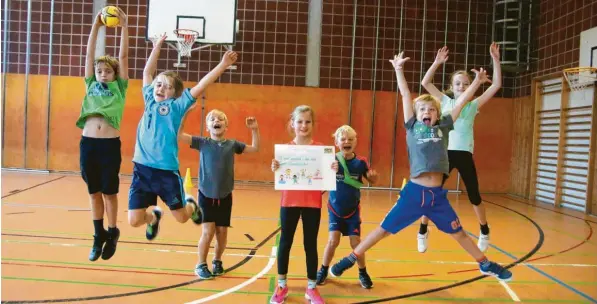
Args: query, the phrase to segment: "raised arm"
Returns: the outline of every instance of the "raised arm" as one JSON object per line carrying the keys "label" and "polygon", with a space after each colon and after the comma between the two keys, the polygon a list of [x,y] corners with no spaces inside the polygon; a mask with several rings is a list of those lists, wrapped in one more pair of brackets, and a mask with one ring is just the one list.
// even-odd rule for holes
{"label": "raised arm", "polygon": [[259,151],[259,147],[260,137],[258,125],[256,119],[253,117],[247,117],[246,120],[246,125],[252,132],[252,142],[251,146],[245,146],[243,153],[251,153]]}
{"label": "raised arm", "polygon": [[94,60],[95,62],[95,52],[97,40],[97,36],[99,29],[102,25],[100,17],[101,13],[100,11],[95,17],[94,22],[93,22],[90,35],[88,39],[85,66],[85,78],[92,77],[95,73]]}
{"label": "raised arm", "polygon": [[435,60],[424,76],[423,80],[422,80],[421,84],[427,91],[430,94],[439,100],[441,100],[444,95],[433,83],[433,77],[438,67],[445,63],[448,59],[448,55],[449,51],[446,45],[438,50]]}
{"label": "raised arm", "polygon": [[152,40],[153,42],[153,48],[151,53],[146,63],[143,73],[143,86],[151,84],[153,80],[153,76],[157,68],[157,62],[159,57],[160,49],[163,43],[166,38],[166,32],[160,37],[156,38]]}
{"label": "raised arm", "polygon": [[178,141],[182,142],[190,146],[192,143],[192,136],[186,133],[184,133],[184,126],[186,122],[187,117],[194,107],[193,105],[184,115],[181,121],[181,124],[178,131]]}
{"label": "raised arm", "polygon": [[393,60],[389,60],[392,64],[395,70],[397,78],[398,86],[400,92],[402,96],[403,110],[404,118],[404,122],[407,122],[413,115],[412,100],[408,84],[404,76],[403,67],[404,63],[411,59],[408,57],[404,59],[404,52],[402,52],[398,55],[395,55]]}
{"label": "raised arm", "polygon": [[129,66],[128,62],[129,56],[128,57],[129,46],[128,23],[128,18],[126,14],[119,8],[118,9],[120,21],[120,26],[122,27],[121,40],[119,55],[119,61],[120,65],[119,72],[119,78],[124,79],[128,79],[128,66]]}
{"label": "raised arm", "polygon": [[497,92],[501,87],[502,83],[501,66],[500,59],[499,46],[495,42],[490,45],[490,54],[492,58],[493,64],[493,68],[492,85],[477,99],[478,105],[477,104],[478,109],[488,102]]}
{"label": "raised arm", "polygon": [[236,52],[231,51],[227,51],[224,55],[220,63],[204,77],[200,80],[198,84],[191,88],[190,93],[194,98],[198,98],[205,90],[208,86],[216,80],[228,67],[236,62],[238,56]]}
{"label": "raised arm", "polygon": [[482,68],[479,70],[473,69],[471,70],[477,75],[469,87],[458,97],[452,110],[451,115],[454,122],[459,116],[462,109],[472,98],[474,94],[483,83],[491,81],[487,78],[486,71]]}

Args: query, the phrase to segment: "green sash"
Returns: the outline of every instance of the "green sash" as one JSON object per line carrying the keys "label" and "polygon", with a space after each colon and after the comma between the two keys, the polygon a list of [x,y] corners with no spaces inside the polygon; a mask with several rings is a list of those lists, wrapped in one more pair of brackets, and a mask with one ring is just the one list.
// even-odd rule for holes
{"label": "green sash", "polygon": [[362,188],[364,184],[355,179],[351,177],[350,173],[347,166],[346,162],[341,151],[335,154],[339,161],[339,164],[343,167],[344,173],[344,178],[343,182],[358,189]]}

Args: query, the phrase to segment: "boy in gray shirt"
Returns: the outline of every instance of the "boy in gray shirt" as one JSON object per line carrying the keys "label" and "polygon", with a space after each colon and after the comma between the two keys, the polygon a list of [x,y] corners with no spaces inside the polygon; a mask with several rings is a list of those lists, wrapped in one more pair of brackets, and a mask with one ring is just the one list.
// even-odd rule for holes
{"label": "boy in gray shirt", "polygon": [[[225,135],[228,125],[226,114],[218,110],[211,110],[206,117],[206,122],[210,137],[191,136],[183,132],[184,119],[179,131],[179,139],[194,149],[199,150],[200,154],[199,190],[198,197],[203,216],[202,221],[203,231],[199,243],[199,261],[195,269],[196,275],[203,279],[209,279],[215,276],[222,275],[224,271],[221,259],[227,243],[227,230],[230,225],[232,202],[232,194],[234,183],[234,154],[257,152],[259,148],[259,134],[257,120],[253,117],[247,117],[246,122],[247,127],[252,130],[252,145],[248,146],[244,143],[231,139],[226,139]],[[216,238],[215,255],[211,274],[206,262],[210,244],[215,234]],[[190,195],[185,200],[194,200]]]}
{"label": "boy in gray shirt", "polygon": [[413,103],[403,70],[403,64],[411,58],[405,58],[402,53],[390,60],[394,67],[400,92],[402,96],[405,127],[407,131],[406,139],[410,166],[410,180],[401,191],[400,198],[388,213],[381,224],[358,245],[351,254],[338,262],[330,270],[331,276],[340,276],[345,271],[353,266],[357,259],[378,242],[389,235],[394,234],[405,228],[424,215],[430,218],[441,231],[450,234],[479,264],[480,273],[497,277],[501,281],[511,281],[512,273],[507,269],[494,262],[489,261],[472,240],[464,231],[455,212],[452,208],[447,198],[447,190],[442,189],[443,177],[449,174],[449,165],[447,151],[448,132],[453,128],[453,124],[463,108],[483,82],[488,81],[485,70],[475,71],[476,78],[466,91],[457,99],[456,104],[451,113],[440,117],[440,101],[428,93],[415,98]]}

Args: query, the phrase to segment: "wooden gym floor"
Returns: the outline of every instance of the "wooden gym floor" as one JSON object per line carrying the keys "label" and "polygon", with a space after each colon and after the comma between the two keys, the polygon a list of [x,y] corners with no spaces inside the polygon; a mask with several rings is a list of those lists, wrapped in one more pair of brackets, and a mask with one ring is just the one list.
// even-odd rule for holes
{"label": "wooden gym floor", "polygon": [[[279,238],[278,212],[280,195],[271,186],[239,184],[235,188],[232,221],[224,263],[229,272],[215,280],[201,281],[193,273],[196,260],[196,246],[202,229],[190,222],[183,225],[175,222],[163,204],[159,203],[166,211],[158,238],[152,242],[145,241],[144,228],[133,228],[128,225],[126,209],[130,178],[121,178],[119,221],[121,236],[117,252],[111,260],[87,261],[93,233],[85,185],[81,178],[75,175],[21,173],[2,171],[2,295],[2,302],[151,303],[200,303],[211,299],[213,303],[267,303],[276,283],[275,248]],[[424,255],[416,251],[417,224],[412,225],[397,235],[386,238],[367,253],[368,270],[374,280],[374,289],[364,291],[358,283],[356,266],[339,279],[331,279],[319,290],[328,303],[362,303],[412,301],[426,303],[494,303],[520,301],[528,303],[597,303],[597,238],[592,234],[597,227],[597,219],[578,212],[533,204],[517,198],[497,194],[484,196],[492,232],[492,245],[487,253],[488,257],[503,264],[513,264],[514,281],[503,285],[493,278],[480,276],[475,262],[448,236],[431,227],[429,249]],[[386,191],[364,191],[362,197],[363,237],[378,224],[395,201],[398,193]],[[291,254],[289,276],[290,296],[286,303],[305,303],[303,296],[306,283],[306,274],[301,228],[298,228]],[[449,194],[450,199],[466,230],[474,237],[479,233],[475,216],[466,195]],[[320,262],[327,239],[327,212],[323,209],[319,238]],[[350,252],[348,240],[343,238],[334,260]]]}

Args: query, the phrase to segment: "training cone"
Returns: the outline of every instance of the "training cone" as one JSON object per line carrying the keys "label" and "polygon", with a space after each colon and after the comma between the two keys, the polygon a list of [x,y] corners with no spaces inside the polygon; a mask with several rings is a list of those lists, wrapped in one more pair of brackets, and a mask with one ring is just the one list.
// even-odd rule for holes
{"label": "training cone", "polygon": [[193,186],[191,179],[191,173],[190,168],[187,168],[184,181],[184,185],[183,186],[186,194],[190,193]]}
{"label": "training cone", "polygon": [[[400,189],[401,192],[404,188],[407,182],[405,178],[404,177],[401,188]],[[400,192],[398,195],[398,200],[400,197]]]}

